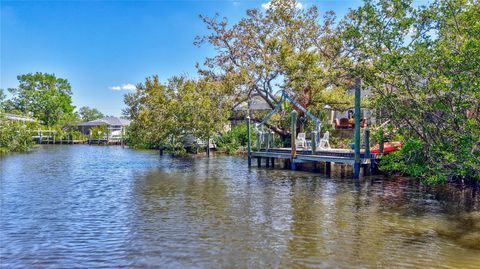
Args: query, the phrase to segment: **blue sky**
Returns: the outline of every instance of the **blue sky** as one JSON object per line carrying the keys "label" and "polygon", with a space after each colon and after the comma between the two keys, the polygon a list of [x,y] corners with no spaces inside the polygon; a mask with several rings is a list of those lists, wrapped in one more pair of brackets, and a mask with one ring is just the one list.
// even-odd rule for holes
{"label": "blue sky", "polygon": [[[143,81],[145,77],[156,74],[164,81],[170,76],[178,74],[196,75],[195,64],[215,52],[209,47],[197,47],[193,45],[194,37],[206,33],[206,29],[199,19],[199,14],[214,15],[216,12],[234,22],[245,15],[247,8],[260,8],[268,1],[219,1],[53,1],[2,1],[0,3],[1,18],[0,53],[0,88],[5,89],[18,86],[16,75],[34,72],[54,73],[60,77],[68,79],[72,86],[74,105],[78,108],[85,105],[97,108],[105,114],[119,116],[123,107],[123,95],[130,91],[128,84],[135,84]],[[346,0],[340,1],[329,0],[325,1],[299,1],[304,6],[317,5],[321,11],[334,10],[341,17],[351,8],[356,8],[361,4],[361,0]]]}

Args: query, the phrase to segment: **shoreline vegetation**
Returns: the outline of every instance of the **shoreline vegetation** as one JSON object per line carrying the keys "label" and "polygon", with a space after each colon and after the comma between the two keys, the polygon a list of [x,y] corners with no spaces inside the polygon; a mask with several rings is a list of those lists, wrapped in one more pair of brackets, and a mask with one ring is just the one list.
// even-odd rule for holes
{"label": "shoreline vegetation", "polygon": [[[191,78],[184,76],[173,76],[165,82],[160,81],[158,75],[152,75],[136,85],[136,90],[124,96],[124,117],[133,120],[127,131],[127,140],[130,147],[155,149],[166,148],[177,155],[199,151],[196,147],[186,149],[184,141],[187,136],[203,141],[214,140],[219,150],[229,154],[238,154],[247,144],[246,116],[258,123],[280,100],[279,90],[284,91],[322,120],[322,131],[334,131],[328,122],[327,107],[341,112],[354,106],[351,92],[356,78],[362,80],[362,89],[369,93],[362,101],[362,109],[373,110],[377,124],[371,127],[373,141],[380,141],[381,134],[388,141],[403,141],[403,148],[383,157],[380,165],[381,171],[411,176],[431,185],[448,182],[480,182],[480,6],[477,0],[463,1],[443,0],[422,6],[414,6],[410,0],[390,1],[365,1],[361,7],[349,11],[345,17],[338,19],[332,11],[321,15],[315,5],[299,9],[294,0],[272,0],[267,10],[251,9],[237,23],[229,23],[227,18],[200,16],[209,33],[195,38],[194,45],[214,47],[216,54],[197,64],[198,76]],[[77,136],[76,123],[102,117],[98,110],[85,107],[76,112],[71,100],[72,90],[67,80],[51,74],[37,72],[18,76],[19,84],[18,88],[8,90],[13,98],[8,99],[0,90],[0,153],[28,150],[32,145],[31,133],[39,129],[55,129],[59,136]],[[291,123],[289,115],[295,108],[285,104],[265,125],[277,135],[279,144],[287,146]],[[12,122],[4,119],[4,112],[28,115],[35,119],[34,123]],[[306,120],[303,111],[299,111],[298,125],[306,134],[315,128],[314,123]],[[351,139],[331,136],[332,147],[348,147]],[[267,106],[268,110],[249,110],[252,98],[258,98]],[[234,121],[238,123],[229,130],[224,127]],[[247,109],[238,109],[246,104]]]}

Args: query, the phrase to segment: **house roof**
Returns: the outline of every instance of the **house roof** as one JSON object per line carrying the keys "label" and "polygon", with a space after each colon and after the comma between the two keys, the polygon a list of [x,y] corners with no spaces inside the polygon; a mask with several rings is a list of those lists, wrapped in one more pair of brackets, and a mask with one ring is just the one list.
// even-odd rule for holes
{"label": "house roof", "polygon": [[105,117],[103,118],[94,120],[86,122],[82,122],[77,125],[80,126],[98,126],[102,125],[113,126],[126,126],[130,125],[131,120],[128,120],[116,117]]}
{"label": "house roof", "polygon": [[234,108],[234,111],[245,111],[249,109],[249,110],[256,111],[267,110],[271,110],[271,108],[269,105],[262,97],[258,96],[254,96],[250,98],[250,103],[246,102],[243,102]]}
{"label": "house roof", "polygon": [[28,122],[35,122],[38,120],[33,119],[33,118],[21,115],[18,115],[9,113],[5,113],[5,118],[9,120],[21,121]]}

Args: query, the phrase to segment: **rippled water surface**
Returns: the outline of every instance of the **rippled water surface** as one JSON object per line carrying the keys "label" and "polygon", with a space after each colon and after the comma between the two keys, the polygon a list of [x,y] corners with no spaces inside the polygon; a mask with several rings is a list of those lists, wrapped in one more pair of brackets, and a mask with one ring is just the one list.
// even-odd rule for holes
{"label": "rippled water surface", "polygon": [[248,169],[244,159],[233,157],[178,159],[159,156],[157,152],[145,152],[115,147],[81,146],[43,146],[28,154],[13,154],[0,157],[0,191],[1,195],[0,244],[1,268],[143,267],[186,268],[250,267],[255,268],[290,267],[351,268],[389,267],[414,268],[480,268],[480,203],[477,192],[471,189],[443,188],[433,191],[405,179],[364,178],[358,183],[348,179],[327,178],[319,174],[257,168]]}

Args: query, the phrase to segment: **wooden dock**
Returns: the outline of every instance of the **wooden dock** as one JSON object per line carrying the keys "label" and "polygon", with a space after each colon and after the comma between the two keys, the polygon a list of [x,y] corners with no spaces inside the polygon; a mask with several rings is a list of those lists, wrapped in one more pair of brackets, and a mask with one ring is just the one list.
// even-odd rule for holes
{"label": "wooden dock", "polygon": [[43,139],[41,140],[37,140],[37,143],[40,144],[76,144],[85,144],[88,142],[85,140],[59,140],[47,139]]}
{"label": "wooden dock", "polygon": [[33,135],[32,138],[38,144],[55,144],[53,145],[62,144],[86,144],[93,145],[91,144],[106,145],[120,145],[125,146],[125,141],[123,135],[119,137],[113,137],[109,135],[99,138],[95,138],[90,135],[89,136],[85,135],[81,135],[79,139],[74,139],[70,136],[59,138],[57,135],[57,131],[53,130],[35,130],[36,135]]}
{"label": "wooden dock", "polygon": [[[360,125],[360,98],[361,96],[360,81],[357,77],[355,81],[355,117],[354,140],[353,149],[331,149],[329,143],[327,145],[328,138],[324,139],[320,139],[321,121],[283,91],[281,100],[276,106],[261,122],[256,124],[254,128],[257,138],[255,150],[252,150],[251,140],[250,136],[251,130],[250,116],[247,116],[248,156],[248,166],[251,167],[252,163],[252,158],[256,158],[258,167],[262,166],[262,159],[264,159],[266,167],[275,166],[275,160],[280,159],[284,161],[284,167],[296,170],[298,164],[309,162],[313,162],[316,167],[316,163],[325,163],[327,174],[331,169],[332,163],[352,165],[353,177],[358,179],[360,175],[360,168],[364,166],[364,174],[367,175],[376,170],[376,166],[383,152],[383,135],[380,141],[380,154],[371,154],[370,149],[370,132],[369,128],[365,128],[364,142],[361,144]],[[274,145],[274,133],[264,128],[265,124],[274,113],[281,108],[282,102],[289,101],[292,106],[295,107],[315,122],[315,128],[310,135],[310,146],[306,141],[304,132],[302,138],[305,144],[296,145],[297,135],[297,121],[298,113],[295,109],[291,111],[290,148],[279,148]]]}
{"label": "wooden dock", "polygon": [[[353,150],[345,149],[324,149],[312,152],[312,150],[306,149],[296,149],[296,155],[293,159],[293,161],[299,163],[307,161],[329,162],[342,163],[353,164],[355,161],[355,153]],[[252,151],[252,158],[268,158],[291,159],[292,153],[290,148],[274,148],[270,149],[265,149],[258,151]],[[372,154],[366,155],[364,150],[361,150],[360,157],[363,163],[370,163],[371,159],[376,158],[376,154]]]}
{"label": "wooden dock", "polygon": [[[283,167],[295,170],[297,169],[297,164],[307,163],[311,163],[315,166],[319,163],[325,164],[326,172],[330,173],[332,164],[346,164],[354,166],[355,162],[356,162],[354,150],[344,149],[324,149],[312,152],[312,149],[297,149],[294,157],[292,157],[292,152],[290,148],[273,148],[269,149],[262,149],[258,151],[251,151],[251,158],[257,159],[257,166],[261,168],[262,164],[266,167],[275,167],[275,161],[283,162]],[[378,155],[366,152],[362,149],[360,152],[360,165],[364,167],[364,174],[369,176],[375,168],[378,161]]]}

